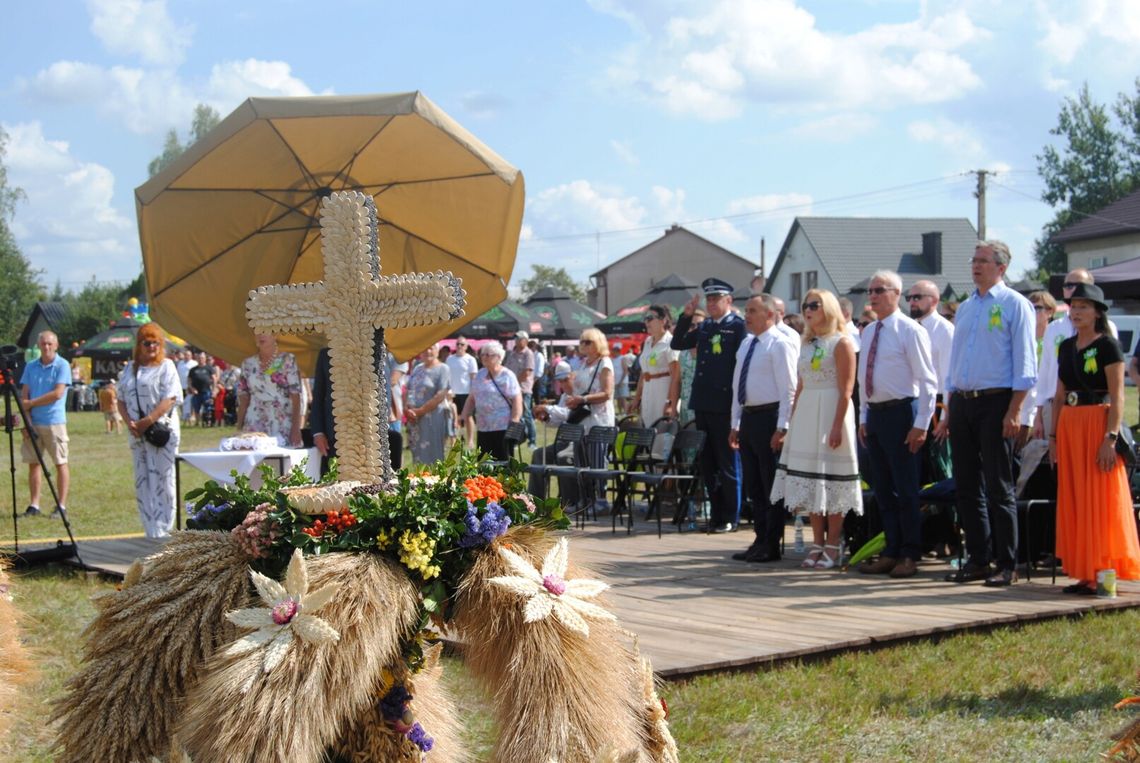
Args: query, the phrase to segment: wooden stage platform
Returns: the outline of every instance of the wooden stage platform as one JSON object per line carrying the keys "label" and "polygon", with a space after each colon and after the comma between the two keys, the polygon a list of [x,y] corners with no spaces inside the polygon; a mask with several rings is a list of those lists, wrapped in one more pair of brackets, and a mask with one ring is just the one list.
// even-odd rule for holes
{"label": "wooden stage platform", "polygon": [[[950,567],[944,562],[923,562],[916,577],[903,581],[853,572],[804,570],[798,566],[801,555],[790,554],[779,564],[752,564],[730,560],[730,554],[749,545],[751,531],[719,535],[668,532],[659,540],[648,524],[639,523],[634,535],[612,534],[605,519],[597,526],[569,533],[571,559],[592,567],[610,581],[609,602],[625,626],[639,636],[641,648],[664,678],[676,678],[699,673],[769,665],[792,659],[820,657],[852,649],[864,649],[955,632],[1073,615],[1090,610],[1104,611],[1140,606],[1140,583],[1120,583],[1116,600],[1065,595],[1059,589],[1072,581],[1060,576],[1052,586],[1048,570],[1038,570],[1031,580],[1005,589],[988,589],[977,583],[958,585],[942,581]],[[133,559],[157,551],[163,543],[139,537],[78,543],[86,567],[121,577]]]}

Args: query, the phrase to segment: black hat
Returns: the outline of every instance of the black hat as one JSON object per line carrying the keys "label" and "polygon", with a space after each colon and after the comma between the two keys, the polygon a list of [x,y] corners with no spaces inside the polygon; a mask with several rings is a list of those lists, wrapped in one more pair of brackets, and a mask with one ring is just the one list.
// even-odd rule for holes
{"label": "black hat", "polygon": [[702,282],[701,287],[705,296],[714,296],[731,295],[734,291],[732,286],[723,280],[716,278],[708,278]]}
{"label": "black hat", "polygon": [[1089,301],[1098,306],[1102,312],[1108,312],[1108,306],[1104,300],[1104,295],[1102,289],[1094,284],[1078,283],[1069,297],[1063,300],[1071,306],[1073,300],[1078,299]]}

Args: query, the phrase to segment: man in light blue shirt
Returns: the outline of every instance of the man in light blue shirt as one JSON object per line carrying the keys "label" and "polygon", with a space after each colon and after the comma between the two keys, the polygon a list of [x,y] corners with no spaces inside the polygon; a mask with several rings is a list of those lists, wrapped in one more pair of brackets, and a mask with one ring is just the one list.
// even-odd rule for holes
{"label": "man in light blue shirt", "polygon": [[1036,380],[1035,316],[1030,301],[1005,285],[1002,279],[1011,261],[1008,246],[999,241],[979,241],[970,264],[976,291],[957,309],[947,388],[949,413],[939,424],[935,437],[950,437],[959,518],[965,532],[969,562],[946,579],[956,583],[984,579],[987,586],[1008,586],[1017,580],[1016,568],[1018,539],[1014,480],[1012,472],[1013,438],[1019,433],[1022,404]]}
{"label": "man in light blue shirt", "polygon": [[29,466],[29,481],[30,501],[24,516],[35,516],[41,514],[40,505],[42,470],[32,437],[33,433],[37,440],[40,452],[45,460],[51,459],[57,470],[58,503],[51,516],[62,515],[65,510],[69,486],[68,447],[69,439],[66,427],[66,392],[72,377],[69,364],[58,353],[58,338],[52,331],[44,331],[39,334],[37,342],[42,357],[26,365],[21,380],[21,404],[28,413],[34,433],[23,432],[22,458]]}

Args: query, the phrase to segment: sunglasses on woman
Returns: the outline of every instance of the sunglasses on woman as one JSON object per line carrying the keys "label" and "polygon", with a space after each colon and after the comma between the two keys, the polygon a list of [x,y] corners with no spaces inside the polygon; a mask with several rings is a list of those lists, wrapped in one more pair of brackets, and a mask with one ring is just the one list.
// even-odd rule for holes
{"label": "sunglasses on woman", "polygon": [[145,340],[140,343],[144,347],[156,347],[160,346],[161,342],[154,340]]}
{"label": "sunglasses on woman", "polygon": [[818,310],[822,307],[822,303],[819,301],[813,301],[811,302],[805,302],[802,306],[802,312]]}

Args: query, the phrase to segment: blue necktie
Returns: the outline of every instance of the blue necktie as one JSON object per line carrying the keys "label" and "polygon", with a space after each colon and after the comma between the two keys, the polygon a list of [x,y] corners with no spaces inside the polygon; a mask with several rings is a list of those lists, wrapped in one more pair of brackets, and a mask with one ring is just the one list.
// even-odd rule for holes
{"label": "blue necktie", "polygon": [[754,337],[749,346],[744,359],[738,383],[738,402],[742,406],[746,404],[746,392],[747,374],[752,357],[758,341],[758,337]]}

